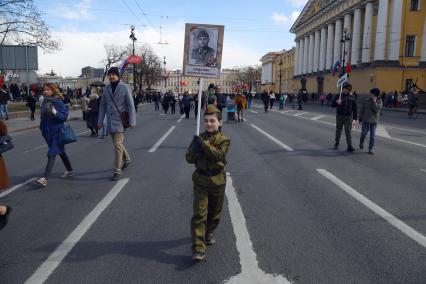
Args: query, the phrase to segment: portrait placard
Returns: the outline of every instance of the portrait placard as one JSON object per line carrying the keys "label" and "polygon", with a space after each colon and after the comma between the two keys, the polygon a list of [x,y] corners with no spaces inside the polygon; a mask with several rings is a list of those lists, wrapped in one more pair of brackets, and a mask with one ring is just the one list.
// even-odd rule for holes
{"label": "portrait placard", "polygon": [[218,25],[194,24],[187,23],[185,27],[185,38],[183,68],[184,76],[200,77],[207,78],[220,78],[220,74],[222,57],[224,26]]}

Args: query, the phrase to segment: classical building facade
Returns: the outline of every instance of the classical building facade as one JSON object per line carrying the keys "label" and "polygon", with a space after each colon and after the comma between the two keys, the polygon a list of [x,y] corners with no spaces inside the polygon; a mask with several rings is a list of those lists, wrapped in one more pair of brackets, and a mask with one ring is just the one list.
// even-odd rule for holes
{"label": "classical building facade", "polygon": [[289,50],[285,50],[277,52],[270,52],[266,54],[260,59],[262,66],[261,91],[273,91],[276,93],[288,93],[295,92],[297,88],[294,80],[293,80],[295,64],[295,47]]}
{"label": "classical building facade", "polygon": [[[166,80],[159,80],[152,88],[163,93],[165,84],[166,86],[166,90],[169,91],[176,92],[174,91],[182,92],[197,93],[199,89],[199,85],[198,82],[199,78],[195,77],[189,77],[183,76],[183,73],[179,70],[175,70],[167,72],[168,76]],[[203,89],[207,90],[209,84],[212,83],[220,86],[223,93],[232,93],[232,87],[236,82],[236,70],[226,69],[222,69],[220,79],[204,79]],[[182,82],[182,84],[179,83]]]}
{"label": "classical building facade", "polygon": [[[372,87],[378,87],[385,92],[407,90],[415,81],[419,87],[426,91],[426,1],[410,0],[309,0],[290,31],[296,35],[296,41],[294,76],[298,88],[306,88],[309,92],[326,93],[330,92],[334,93],[338,90],[336,84],[338,77],[332,75],[333,66],[338,62],[342,64],[343,60],[351,65],[352,71],[349,76],[349,80],[358,93],[367,93]],[[342,43],[342,37],[345,31],[349,34],[350,39]],[[346,52],[343,55],[343,47]]]}

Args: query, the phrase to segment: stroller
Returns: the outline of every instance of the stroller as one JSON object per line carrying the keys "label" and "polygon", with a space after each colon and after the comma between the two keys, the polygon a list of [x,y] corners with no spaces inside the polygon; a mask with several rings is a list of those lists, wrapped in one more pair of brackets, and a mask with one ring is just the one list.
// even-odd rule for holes
{"label": "stroller", "polygon": [[228,123],[230,121],[236,122],[236,111],[235,104],[233,100],[227,100],[226,113],[227,111],[227,118],[226,122]]}

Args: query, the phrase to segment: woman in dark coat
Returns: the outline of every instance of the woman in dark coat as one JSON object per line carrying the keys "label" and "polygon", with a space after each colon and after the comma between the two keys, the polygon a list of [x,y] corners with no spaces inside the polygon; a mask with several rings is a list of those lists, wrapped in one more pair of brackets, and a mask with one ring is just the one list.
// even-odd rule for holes
{"label": "woman in dark coat", "polygon": [[164,96],[162,103],[163,108],[165,112],[166,115],[168,113],[168,111],[170,104],[170,96],[166,93]]}
{"label": "woman in dark coat", "polygon": [[63,97],[60,93],[56,84],[50,83],[45,84],[43,89],[44,99],[41,108],[41,113],[40,130],[48,146],[48,154],[47,152],[48,161],[43,176],[34,182],[43,187],[47,186],[48,178],[52,171],[55,161],[56,155],[59,155],[65,166],[66,170],[62,177],[67,179],[73,175],[73,170],[68,157],[65,151],[65,147],[59,141],[61,136],[61,132],[68,117],[68,108],[63,102]]}
{"label": "woman in dark coat", "polygon": [[[5,163],[1,154],[0,155],[0,190],[5,189],[10,186],[10,181],[6,167]],[[4,228],[7,225],[8,219],[12,209],[11,207],[7,206],[0,205],[0,230]],[[0,121],[0,136],[4,136],[7,135],[7,127],[3,120],[1,118]]]}
{"label": "woman in dark coat", "polygon": [[31,114],[30,118],[32,121],[35,120],[34,114],[35,114],[36,103],[35,94],[33,90],[31,90],[30,94],[27,98],[27,105],[30,110]]}
{"label": "woman in dark coat", "polygon": [[88,109],[86,123],[87,123],[87,127],[91,130],[91,137],[97,137],[98,135],[98,130],[97,126],[99,113],[100,100],[98,95],[97,94],[93,94],[89,96],[89,98]]}

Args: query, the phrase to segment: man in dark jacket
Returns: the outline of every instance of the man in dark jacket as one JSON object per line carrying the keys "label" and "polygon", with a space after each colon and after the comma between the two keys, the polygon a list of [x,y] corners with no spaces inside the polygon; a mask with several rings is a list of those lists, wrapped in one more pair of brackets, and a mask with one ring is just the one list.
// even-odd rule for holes
{"label": "man in dark jacket", "polygon": [[377,124],[380,112],[382,106],[380,97],[380,90],[377,88],[373,88],[375,89],[370,90],[370,95],[367,99],[366,98],[361,106],[359,116],[359,120],[362,125],[362,129],[359,148],[363,149],[365,139],[369,131],[370,132],[369,149],[368,153],[371,155],[374,155],[373,149],[375,142],[375,137]]}
{"label": "man in dark jacket", "polygon": [[3,85],[0,85],[0,118],[7,120],[9,119],[8,114],[8,102],[10,98],[10,96],[8,92],[4,89]]}
{"label": "man in dark jacket", "polygon": [[339,145],[341,135],[343,127],[345,127],[345,133],[347,144],[347,151],[351,153],[355,150],[352,146],[352,142],[351,135],[352,128],[356,126],[357,116],[357,105],[354,97],[351,95],[352,85],[347,82],[343,86],[341,95],[336,95],[332,102],[332,107],[336,109],[336,127],[335,142],[334,149],[337,150]]}

